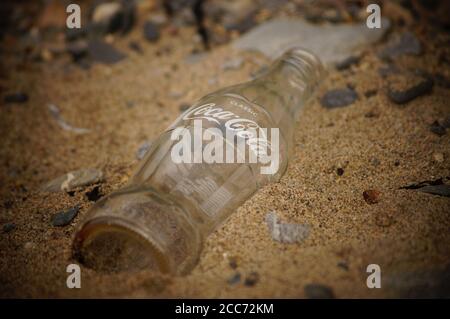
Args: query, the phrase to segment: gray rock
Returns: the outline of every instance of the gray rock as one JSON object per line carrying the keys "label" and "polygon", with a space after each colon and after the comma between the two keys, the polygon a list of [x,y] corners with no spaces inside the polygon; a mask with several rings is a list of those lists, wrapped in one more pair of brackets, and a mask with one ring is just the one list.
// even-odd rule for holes
{"label": "gray rock", "polygon": [[314,299],[333,299],[334,297],[333,291],[330,287],[318,284],[309,284],[304,287],[304,291],[307,298]]}
{"label": "gray rock", "polygon": [[414,55],[420,55],[422,52],[422,47],[420,42],[414,34],[408,31],[404,32],[405,33],[395,35],[385,46],[379,53],[379,57],[386,59],[393,59],[397,57],[405,54]]}
{"label": "gray rock", "polygon": [[86,186],[92,184],[97,183],[103,180],[103,173],[99,170],[92,168],[82,169],[75,171],[70,172],[59,177],[43,185],[41,189],[48,192],[70,191],[78,187]]}
{"label": "gray rock", "polygon": [[234,42],[234,47],[238,49],[258,51],[270,58],[274,58],[278,56],[286,50],[295,47],[302,47],[314,53],[325,63],[336,63],[342,61],[350,56],[357,54],[366,46],[378,42],[390,27],[390,21],[384,18],[382,20],[382,28],[378,29],[368,29],[365,22],[360,24],[326,25],[317,25],[309,23],[301,19],[289,19],[285,18],[272,20],[262,24],[245,34]]}
{"label": "gray rock", "polygon": [[396,83],[389,83],[387,91],[387,95],[391,101],[397,104],[404,104],[409,102],[420,96],[427,94],[431,92],[433,87],[433,81],[428,78],[423,78],[423,77],[416,81],[413,81],[407,77],[396,76],[404,80],[402,81],[408,84],[396,88]]}
{"label": "gray rock", "polygon": [[242,65],[244,61],[243,58],[241,58],[237,57],[239,58],[230,59],[226,61],[222,64],[222,69],[225,70],[230,70],[239,69]]}
{"label": "gray rock", "polygon": [[67,225],[75,218],[79,211],[79,207],[75,206],[67,210],[59,212],[52,216],[51,224],[56,227],[66,226]]}
{"label": "gray rock", "polygon": [[150,21],[147,21],[144,25],[143,29],[144,35],[145,38],[150,42],[154,42],[158,40],[160,36],[159,28],[158,25]]}
{"label": "gray rock", "polygon": [[266,221],[268,228],[273,240],[284,243],[299,243],[303,241],[308,237],[310,232],[310,228],[308,225],[296,224],[282,223],[278,222],[276,212],[269,212],[266,216]]}
{"label": "gray rock", "polygon": [[101,40],[92,40],[88,42],[88,49],[89,55],[93,61],[99,62],[105,64],[113,64],[117,63],[126,58],[126,56],[111,45]]}
{"label": "gray rock", "polygon": [[241,279],[241,274],[237,272],[238,273],[236,273],[231,277],[227,280],[227,283],[230,285],[234,285],[239,283]]}
{"label": "gray rock", "polygon": [[347,106],[353,103],[358,97],[357,93],[353,90],[349,88],[343,89],[335,89],[327,92],[322,98],[320,102],[322,106],[329,109]]}
{"label": "gray rock", "polygon": [[419,191],[435,195],[450,197],[450,185],[443,184],[441,185],[431,185],[425,186],[417,190],[419,190]]}
{"label": "gray rock", "polygon": [[148,151],[151,147],[152,143],[149,141],[144,141],[139,147],[136,154],[136,158],[139,160],[143,159],[147,153]]}

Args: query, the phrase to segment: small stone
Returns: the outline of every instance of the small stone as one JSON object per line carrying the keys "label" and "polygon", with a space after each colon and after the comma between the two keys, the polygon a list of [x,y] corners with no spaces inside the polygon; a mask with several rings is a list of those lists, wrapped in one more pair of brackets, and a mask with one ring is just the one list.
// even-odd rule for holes
{"label": "small stone", "polygon": [[41,188],[44,191],[51,192],[66,191],[71,191],[78,187],[86,186],[92,184],[94,184],[103,181],[103,173],[97,169],[91,168],[86,169],[82,169],[75,171],[70,172],[59,177],[43,185]]}
{"label": "small stone", "polygon": [[244,61],[242,58],[236,58],[228,60],[222,64],[222,69],[225,70],[232,70],[239,69],[242,65]]}
{"label": "small stone", "polygon": [[12,93],[5,96],[4,99],[4,103],[24,103],[28,101],[29,99],[28,95],[26,93],[20,92],[15,92],[17,93]]}
{"label": "small stone", "polygon": [[4,233],[8,233],[15,229],[16,227],[15,223],[9,222],[5,224],[4,224],[2,229]]}
{"label": "small stone", "polygon": [[340,71],[345,70],[349,68],[353,65],[358,64],[361,58],[357,56],[351,56],[335,64],[336,69]]}
{"label": "small stone", "polygon": [[442,184],[440,185],[430,185],[422,187],[418,189],[419,191],[435,195],[450,197],[450,185]]}
{"label": "small stone", "polygon": [[247,286],[254,286],[259,280],[259,274],[256,272],[251,272],[245,279],[244,284]]}
{"label": "small stone", "polygon": [[388,78],[388,87],[387,94],[391,101],[398,104],[404,104],[420,96],[425,94],[430,93],[433,87],[433,82],[431,79],[418,76],[406,76],[402,74],[392,76]]}
{"label": "small stone", "polygon": [[438,163],[442,163],[444,160],[444,154],[442,153],[433,153],[433,160]]}
{"label": "small stone", "polygon": [[67,210],[59,212],[52,216],[51,224],[56,227],[66,226],[67,225],[75,218],[79,211],[79,207],[75,206]]}
{"label": "small stone", "polygon": [[326,108],[330,109],[347,106],[353,103],[358,97],[357,93],[354,90],[347,88],[343,89],[336,89],[329,91],[322,97],[321,101],[321,105]]}
{"label": "small stone", "polygon": [[381,194],[379,191],[375,190],[365,190],[363,193],[363,197],[367,204],[375,204],[379,202],[379,199]]}
{"label": "small stone", "polygon": [[236,269],[238,266],[237,259],[235,257],[231,257],[229,261],[229,265],[232,269]]}
{"label": "small stone", "polygon": [[150,21],[147,21],[144,25],[143,31],[144,33],[144,37],[150,42],[154,42],[158,40],[160,36],[159,28],[158,25]]}
{"label": "small stone", "polygon": [[91,40],[88,44],[88,49],[90,57],[95,61],[106,64],[114,64],[126,58],[126,56],[111,45],[103,41],[99,40]]}
{"label": "small stone", "polygon": [[446,128],[445,126],[440,124],[439,121],[434,121],[430,126],[430,131],[439,136],[442,136],[446,134]]}
{"label": "small stone", "polygon": [[227,280],[227,283],[230,285],[234,285],[239,283],[241,279],[241,274],[237,272],[238,273],[236,273],[231,277]]}
{"label": "small stone", "polygon": [[334,297],[333,291],[330,287],[318,284],[309,284],[304,287],[304,291],[307,298],[312,299],[333,299]]}
{"label": "small stone", "polygon": [[379,54],[380,57],[383,58],[393,59],[397,57],[405,54],[412,55],[420,55],[422,52],[422,47],[420,42],[414,34],[408,31],[404,32],[404,33],[394,36],[392,40],[388,42],[384,48],[383,48]]}
{"label": "small stone", "polygon": [[144,158],[151,146],[152,145],[150,141],[144,141],[139,147],[136,154],[136,158],[139,160],[141,160]]}
{"label": "small stone", "polygon": [[338,176],[342,176],[344,173],[344,169],[342,168],[337,168],[336,172]]}
{"label": "small stone", "polygon": [[309,225],[296,224],[282,223],[278,222],[276,212],[269,212],[266,216],[266,222],[268,226],[269,231],[273,240],[283,243],[298,243],[302,242],[309,236],[310,230]]}
{"label": "small stone", "polygon": [[364,92],[365,97],[368,98],[369,98],[377,94],[378,91],[375,89],[370,89],[372,90],[368,90]]}
{"label": "small stone", "polygon": [[29,250],[33,249],[35,246],[35,244],[31,242],[26,242],[24,245],[24,249]]}
{"label": "small stone", "polygon": [[341,262],[343,261],[339,262],[338,262],[337,266],[342,269],[346,271],[350,270],[349,269],[349,267],[347,263],[345,262]]}

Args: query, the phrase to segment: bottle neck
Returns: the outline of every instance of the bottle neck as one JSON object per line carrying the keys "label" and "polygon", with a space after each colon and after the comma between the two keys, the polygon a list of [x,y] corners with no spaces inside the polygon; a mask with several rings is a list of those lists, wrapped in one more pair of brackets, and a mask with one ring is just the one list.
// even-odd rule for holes
{"label": "bottle neck", "polygon": [[300,111],[315,89],[324,74],[324,70],[323,66],[318,58],[312,54],[301,49],[294,49],[285,53],[273,63],[272,67],[268,70],[260,77],[254,80],[255,84],[263,87],[270,98],[276,97],[279,103],[272,103],[262,104],[272,115],[277,124],[282,125],[290,124],[282,122],[297,120]]}

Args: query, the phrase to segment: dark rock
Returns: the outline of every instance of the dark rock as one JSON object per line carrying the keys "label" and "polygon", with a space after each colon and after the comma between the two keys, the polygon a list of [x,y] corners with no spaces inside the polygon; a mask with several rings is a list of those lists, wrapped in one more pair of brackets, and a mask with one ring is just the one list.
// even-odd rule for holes
{"label": "dark rock", "polygon": [[379,53],[379,56],[384,59],[393,59],[397,57],[405,54],[412,55],[420,55],[422,52],[422,47],[420,42],[414,34],[408,31],[396,36],[390,41],[386,45]]}
{"label": "dark rock", "polygon": [[393,76],[389,82],[387,94],[391,101],[398,104],[404,104],[420,96],[431,92],[433,87],[433,81],[429,78],[418,77],[418,76],[411,77],[403,75]]}
{"label": "dark rock", "polygon": [[239,283],[241,279],[241,274],[237,272],[238,273],[236,273],[231,277],[227,280],[227,283],[230,285],[234,285]]}
{"label": "dark rock", "polygon": [[160,36],[159,27],[154,23],[150,21],[147,21],[144,25],[143,31],[144,33],[144,37],[150,42],[154,42],[158,40]]}
{"label": "dark rock", "polygon": [[336,69],[340,71],[345,70],[349,68],[353,65],[358,64],[361,58],[357,56],[351,56],[335,64]]}
{"label": "dark rock", "polygon": [[111,45],[103,41],[99,40],[91,40],[88,44],[88,49],[90,57],[95,61],[106,64],[113,64],[122,60],[127,57]]}
{"label": "dark rock", "polygon": [[95,186],[92,190],[86,192],[85,194],[88,200],[91,201],[95,202],[99,200],[103,195],[100,190],[100,188],[99,186]]}
{"label": "dark rock", "polygon": [[342,168],[337,168],[336,172],[338,176],[342,176],[344,173],[344,169]]}
{"label": "dark rock", "polygon": [[335,89],[328,92],[322,97],[321,101],[321,105],[326,108],[330,109],[334,108],[343,107],[352,104],[358,97],[357,93],[354,90],[347,88],[343,89]]}
{"label": "dark rock", "polygon": [[75,206],[67,210],[58,212],[54,215],[53,216],[51,222],[53,226],[59,226],[59,227],[68,225],[75,218],[79,211],[79,206]]}
{"label": "dark rock", "polygon": [[135,5],[134,1],[122,1],[120,2],[113,2],[101,3],[95,7],[92,16],[93,31],[98,34],[103,34],[117,32],[127,33],[133,27],[135,20]]}
{"label": "dark rock", "polygon": [[229,261],[229,265],[232,269],[236,269],[238,266],[238,264],[236,258],[232,257],[232,259],[231,257]]}
{"label": "dark rock", "polygon": [[379,199],[381,194],[379,191],[375,190],[367,190],[363,192],[363,197],[367,204],[375,204],[379,202]]}
{"label": "dark rock", "polygon": [[304,287],[304,291],[307,298],[312,299],[333,299],[334,297],[333,291],[330,287],[318,284],[309,284]]}
{"label": "dark rock", "polygon": [[254,286],[259,280],[259,274],[256,272],[251,272],[246,278],[244,282],[245,285],[248,286]]}
{"label": "dark rock", "polygon": [[15,229],[16,227],[17,226],[13,223],[11,222],[7,222],[9,223],[4,224],[2,229],[4,233],[8,233]]}
{"label": "dark rock", "polygon": [[28,95],[26,93],[20,92],[15,92],[17,93],[12,93],[5,96],[4,99],[4,103],[24,103],[28,101],[29,99]]}
{"label": "dark rock", "polygon": [[445,126],[440,124],[439,121],[434,121],[430,126],[430,131],[439,136],[442,136],[446,134],[446,128]]}
{"label": "dark rock", "polygon": [[450,185],[443,184],[441,185],[433,185],[425,186],[421,188],[418,189],[419,191],[435,195],[450,197]]}
{"label": "dark rock", "polygon": [[443,180],[442,178],[438,178],[440,179],[432,180],[423,181],[421,182],[412,184],[405,186],[399,188],[401,189],[418,189],[426,186],[433,185],[444,185]]}

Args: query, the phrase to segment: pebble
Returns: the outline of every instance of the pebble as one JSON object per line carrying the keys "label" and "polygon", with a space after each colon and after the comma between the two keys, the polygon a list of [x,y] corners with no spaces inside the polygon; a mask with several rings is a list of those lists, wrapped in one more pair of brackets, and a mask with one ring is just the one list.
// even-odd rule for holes
{"label": "pebble", "polygon": [[393,59],[397,57],[405,54],[412,55],[420,55],[422,52],[422,47],[420,42],[414,34],[408,31],[404,32],[405,33],[395,35],[385,46],[379,53],[379,57],[386,59]]}
{"label": "pebble", "polygon": [[441,124],[439,121],[434,121],[430,126],[430,131],[435,134],[439,136],[442,136],[446,134],[446,126],[442,125]]}
{"label": "pebble", "polygon": [[391,101],[397,104],[403,104],[407,103],[416,98],[425,94],[430,93],[433,87],[433,82],[431,79],[417,76],[409,76],[397,74],[388,78],[388,84],[387,95]]}
{"label": "pebble", "polygon": [[356,24],[322,25],[310,23],[303,19],[281,18],[276,18],[263,23],[246,33],[234,41],[233,46],[241,50],[258,51],[270,58],[274,58],[278,56],[287,49],[300,46],[306,48],[317,55],[324,63],[334,64],[344,60],[351,56],[358,55],[364,47],[372,44],[380,40],[389,28],[390,22],[386,19],[382,17],[382,28],[378,29],[368,29],[365,22]]}
{"label": "pebble", "polygon": [[379,191],[375,190],[365,190],[363,193],[363,197],[367,204],[375,204],[379,202],[380,197],[381,193]]}
{"label": "pebble", "polygon": [[440,185],[430,185],[422,187],[418,189],[419,191],[435,195],[450,197],[450,185],[442,184]]}
{"label": "pebble", "polygon": [[73,41],[66,44],[66,50],[72,57],[73,61],[77,62],[87,55],[88,51],[88,45],[87,41],[83,40],[76,40],[78,41]]}
{"label": "pebble", "polygon": [[131,41],[129,44],[129,48],[134,51],[140,54],[143,54],[144,51],[143,50],[139,43],[135,41]]}
{"label": "pebble", "polygon": [[4,224],[2,228],[2,229],[4,233],[8,233],[15,229],[16,227],[15,223],[9,222],[5,224]]}
{"label": "pebble", "polygon": [[66,226],[67,225],[75,218],[79,211],[79,208],[80,207],[76,206],[64,211],[61,211],[52,216],[51,224],[56,227]]}
{"label": "pebble", "polygon": [[142,160],[145,156],[150,148],[152,144],[150,141],[144,141],[139,147],[136,153],[136,157],[138,160]]}
{"label": "pebble", "polygon": [[150,21],[146,21],[143,28],[144,37],[150,42],[154,42],[158,40],[160,36],[159,28],[158,25]]}
{"label": "pebble", "polygon": [[335,89],[327,92],[322,98],[320,102],[323,107],[330,109],[347,106],[355,102],[358,97],[357,93],[352,89],[347,88],[343,89]]}
{"label": "pebble", "polygon": [[302,242],[309,236],[310,230],[309,225],[284,223],[279,222],[277,216],[275,212],[269,212],[266,216],[266,222],[268,226],[269,231],[273,240],[283,243],[298,243]]}
{"label": "pebble", "polygon": [[105,64],[113,64],[117,63],[126,58],[126,56],[111,45],[101,40],[92,40],[88,42],[88,49],[90,57],[95,61]]}
{"label": "pebble", "polygon": [[238,284],[241,280],[241,274],[237,272],[238,273],[236,273],[227,280],[227,282],[229,285],[233,285]]}
{"label": "pebble", "polygon": [[334,298],[334,294],[331,288],[327,286],[318,284],[309,284],[304,287],[304,291],[307,298],[312,299],[332,299]]}
{"label": "pebble", "polygon": [[245,285],[250,287],[255,285],[259,280],[259,274],[256,272],[251,272],[245,279],[244,283]]}
{"label": "pebble", "polygon": [[78,187],[86,186],[92,184],[100,182],[103,180],[103,173],[99,170],[92,168],[82,169],[70,172],[54,179],[41,187],[41,190],[49,192],[67,191],[71,191]]}
{"label": "pebble", "polygon": [[9,103],[24,103],[28,101],[29,100],[29,96],[25,93],[21,92],[17,92],[15,93],[7,94],[4,98],[4,103],[8,104]]}
{"label": "pebble", "polygon": [[338,168],[336,169],[336,173],[338,176],[342,176],[344,173],[344,169],[342,168]]}
{"label": "pebble", "polygon": [[235,59],[230,59],[223,63],[222,66],[222,70],[232,70],[239,69],[242,65],[244,61],[243,58],[233,58]]}

